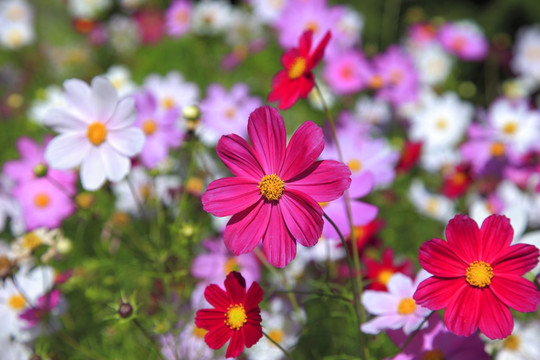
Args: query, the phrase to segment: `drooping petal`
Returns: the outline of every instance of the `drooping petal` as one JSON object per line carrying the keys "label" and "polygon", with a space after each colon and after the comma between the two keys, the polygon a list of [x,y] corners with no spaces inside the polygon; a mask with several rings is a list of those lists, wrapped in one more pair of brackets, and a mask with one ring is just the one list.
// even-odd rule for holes
{"label": "drooping petal", "polygon": [[483,247],[480,242],[481,240],[480,231],[475,221],[467,216],[463,215],[457,215],[452,219],[450,220],[446,228],[446,236],[449,246],[456,255],[468,264],[476,260],[483,260]]}
{"label": "drooping petal", "polygon": [[238,255],[252,251],[262,239],[265,232],[268,226],[270,218],[270,211],[271,205],[264,202],[262,197],[258,202],[243,211],[232,216],[227,225],[224,235],[224,240],[227,247],[233,254]]}
{"label": "drooping petal", "polygon": [[459,257],[448,244],[446,241],[439,239],[432,239],[422,244],[419,250],[419,254],[418,259],[422,267],[427,271],[435,276],[447,278],[465,276],[466,270],[469,264]]}
{"label": "drooping petal", "polygon": [[324,222],[322,218],[322,209],[318,203],[304,193],[292,190],[286,190],[279,201],[282,215],[288,230],[296,241],[305,246],[312,246],[316,244],[321,235]]}
{"label": "drooping petal", "polygon": [[131,164],[129,158],[119,153],[107,143],[103,143],[98,147],[107,178],[111,181],[116,182],[121,180],[128,174]]}
{"label": "drooping petal", "polygon": [[66,132],[81,132],[85,133],[88,126],[88,124],[85,119],[69,110],[61,108],[51,108],[45,113],[44,118],[44,124],[50,127],[57,132],[63,133]]}
{"label": "drooping petal", "polygon": [[217,179],[209,184],[207,189],[202,198],[203,209],[208,212],[216,216],[229,216],[241,212],[254,204],[261,199],[260,191],[256,182],[250,179],[235,177]]}
{"label": "drooping petal", "polygon": [[399,299],[391,294],[381,291],[365,290],[362,295],[361,301],[367,311],[368,312],[374,315],[395,314],[397,310]]}
{"label": "drooping petal", "polygon": [[195,325],[199,328],[207,329],[208,330],[212,329],[216,327],[224,327],[224,322],[225,314],[223,311],[215,309],[202,309],[197,312],[195,319]]}
{"label": "drooping petal", "polygon": [[257,307],[258,309],[258,304],[262,301],[263,297],[263,291],[259,284],[257,282],[253,282],[247,292],[245,302],[244,304],[246,311],[250,311],[250,309]]}
{"label": "drooping petal", "polygon": [[449,303],[455,295],[462,287],[467,286],[464,278],[459,278],[443,279],[433,276],[421,282],[413,295],[413,299],[420,305],[432,310],[439,310],[447,307]]}
{"label": "drooping petal", "polygon": [[98,76],[93,78],[91,85],[91,98],[95,110],[96,120],[107,123],[113,114],[118,102],[118,95],[116,90],[109,80],[104,77]]}
{"label": "drooping petal", "polygon": [[521,312],[528,312],[535,311],[540,303],[540,293],[532,282],[520,276],[502,275],[495,275],[492,280],[489,288],[498,299],[507,306]]}
{"label": "drooping petal", "polygon": [[319,63],[322,58],[323,58],[325,49],[331,37],[331,32],[328,30],[323,38],[319,43],[317,47],[313,52],[309,59],[307,67],[307,70],[310,70]]}
{"label": "drooping petal", "polygon": [[231,271],[227,276],[224,283],[231,304],[238,304],[243,303],[245,298],[246,292],[246,285],[245,280],[240,273],[235,271]]}
{"label": "drooping petal", "polygon": [[506,248],[500,252],[491,264],[494,269],[496,274],[511,274],[521,276],[537,266],[540,253],[539,249],[534,246],[526,244],[516,244]]}
{"label": "drooping petal", "polygon": [[478,327],[481,314],[484,310],[485,294],[484,290],[474,287],[466,285],[459,289],[452,298],[447,307],[444,315],[445,323],[448,329],[457,335],[468,336],[472,335]]}
{"label": "drooping petal", "polygon": [[234,358],[238,356],[243,350],[245,346],[245,342],[244,331],[233,331],[232,333],[231,340],[229,344],[227,349],[226,356],[228,358]]}
{"label": "drooping petal", "polygon": [[209,303],[216,308],[222,310],[226,310],[229,305],[230,305],[229,298],[226,292],[222,288],[215,284],[211,284],[206,287],[204,292],[204,296]]}
{"label": "drooping petal", "polygon": [[245,344],[248,348],[254,345],[263,337],[262,328],[260,325],[260,321],[258,324],[251,323],[248,319],[248,322],[246,323],[241,331],[244,331],[245,340]]}
{"label": "drooping petal", "polygon": [[91,101],[88,100],[91,98],[91,90],[88,84],[81,80],[77,79],[69,79],[63,82],[63,86],[65,90],[65,94],[67,102],[75,109],[77,109],[81,119],[90,123],[95,121],[95,110]]}
{"label": "drooping petal", "polygon": [[283,181],[287,182],[290,179],[300,174],[313,164],[320,155],[324,147],[324,139],[322,129],[314,123],[309,121],[303,123],[293,135],[286,149],[285,158],[281,168],[279,174]]}
{"label": "drooping petal", "polygon": [[316,201],[321,202],[325,202],[334,200],[340,197],[349,186],[351,182],[350,176],[351,172],[347,166],[339,162],[332,160],[315,161],[315,163],[299,175],[289,180],[286,185],[287,189],[300,191],[307,194]]}
{"label": "drooping petal", "polygon": [[90,149],[82,162],[80,170],[80,175],[81,183],[84,189],[92,191],[97,189],[102,186],[106,179],[105,167],[102,161],[99,149],[96,147],[91,146]]}
{"label": "drooping petal", "polygon": [[205,341],[209,347],[216,350],[221,348],[231,337],[235,331],[224,325],[222,326],[217,326],[210,330],[205,336]]}
{"label": "drooping petal", "polygon": [[480,331],[490,339],[503,339],[511,334],[513,327],[513,320],[510,310],[490,291],[486,291],[482,300],[482,308],[483,306],[482,314],[479,320],[479,325]]}
{"label": "drooping petal", "polygon": [[233,174],[239,177],[244,177],[260,181],[265,174],[258,158],[251,147],[246,140],[235,134],[222,136],[217,144],[216,151],[219,157]]}
{"label": "drooping petal", "polygon": [[264,106],[256,109],[250,114],[248,122],[248,131],[254,150],[258,154],[265,174],[269,174],[278,173],[282,165],[286,149],[286,132],[283,119],[277,110],[268,106]]}
{"label": "drooping petal", "polygon": [[107,124],[107,128],[114,130],[124,129],[125,128],[132,125],[136,119],[135,104],[135,100],[131,97],[125,97],[119,101],[114,111]]}
{"label": "drooping petal", "polygon": [[263,238],[263,244],[268,261],[273,266],[281,268],[285,267],[296,255],[296,242],[293,237],[287,229],[281,210],[280,206],[274,205],[271,208],[271,212],[267,230]]}
{"label": "drooping petal", "polygon": [[73,168],[80,165],[87,156],[92,147],[85,134],[77,133],[69,133],[60,135],[52,139],[47,146],[45,152],[45,160],[51,167],[64,170]]}
{"label": "drooping petal", "polygon": [[115,150],[124,155],[130,157],[134,156],[139,153],[140,153],[145,143],[145,138],[144,134],[140,129],[136,128],[131,128],[127,129],[109,131],[107,135],[107,141]]}
{"label": "drooping petal", "polygon": [[492,215],[485,219],[480,229],[481,235],[481,240],[484,254],[483,255],[484,261],[491,264],[499,256],[497,255],[510,245],[513,239],[513,229],[508,218],[502,215]]}

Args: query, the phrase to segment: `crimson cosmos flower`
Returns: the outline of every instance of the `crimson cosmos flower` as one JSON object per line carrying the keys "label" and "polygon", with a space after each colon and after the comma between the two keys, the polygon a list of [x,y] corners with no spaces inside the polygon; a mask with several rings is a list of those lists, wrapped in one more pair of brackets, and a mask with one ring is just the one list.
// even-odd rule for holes
{"label": "crimson cosmos flower", "polygon": [[419,261],[422,267],[434,276],[422,281],[413,297],[417,304],[436,311],[446,307],[444,316],[447,328],[457,335],[470,336],[478,327],[489,339],[500,339],[510,335],[513,328],[513,320],[509,307],[522,312],[535,311],[540,303],[540,293],[533,284],[522,276],[536,266],[540,252],[535,246],[524,244],[510,245],[513,238],[513,230],[507,217],[499,215],[492,215],[485,220],[480,229],[475,221],[464,215],[456,215],[449,223],[446,229],[446,241],[439,239],[433,239],[424,243],[419,250]]}
{"label": "crimson cosmos flower", "polygon": [[263,291],[257,282],[253,282],[246,294],[246,281],[240,273],[233,271],[228,274],[224,283],[226,291],[214,283],[206,287],[204,295],[207,300],[215,309],[202,309],[197,312],[194,325],[209,331],[205,336],[205,341],[211,349],[219,349],[231,338],[225,357],[236,357],[243,351],[244,347],[250,347],[257,343],[262,336],[260,309],[258,305],[263,299]]}
{"label": "crimson cosmos flower", "polygon": [[324,37],[313,52],[310,54],[312,45],[313,31],[307,30],[300,36],[298,48],[293,48],[284,53],[281,60],[285,69],[279,71],[275,76],[272,83],[272,90],[268,96],[268,102],[279,101],[278,109],[286,109],[290,107],[297,101],[299,97],[306,98],[315,84],[313,73],[311,71],[320,61],[324,55],[325,48],[331,38],[331,34],[328,30]]}
{"label": "crimson cosmos flower", "polygon": [[350,170],[346,165],[332,160],[315,161],[324,149],[324,140],[321,128],[309,121],[303,123],[293,135],[287,147],[286,133],[283,119],[276,109],[266,106],[257,109],[251,113],[248,123],[248,131],[252,144],[235,134],[222,136],[217,145],[217,152],[219,157],[236,177],[229,177],[216,180],[210,183],[202,199],[204,210],[216,216],[232,216],[227,225],[224,234],[224,240],[228,249],[236,255],[251,252],[262,241],[269,263],[277,267],[285,267],[296,255],[296,241],[305,246],[312,246],[316,244],[321,235],[323,226],[323,212],[319,203],[338,199],[350,185]]}

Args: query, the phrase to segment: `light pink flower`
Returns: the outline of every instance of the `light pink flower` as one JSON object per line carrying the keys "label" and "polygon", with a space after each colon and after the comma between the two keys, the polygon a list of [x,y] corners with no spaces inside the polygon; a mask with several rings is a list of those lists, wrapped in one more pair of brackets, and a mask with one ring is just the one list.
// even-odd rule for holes
{"label": "light pink flower", "polygon": [[445,23],[440,29],[438,33],[438,37],[440,42],[446,50],[464,60],[472,60],[474,61],[483,59],[486,56],[489,49],[489,45],[484,35],[476,24],[466,20],[464,21]]}
{"label": "light pink flower", "polygon": [[353,50],[331,58],[328,60],[323,73],[324,80],[334,92],[341,95],[354,93],[362,90],[367,87],[372,75],[372,70],[370,69],[370,65],[362,53]]}
{"label": "light pink flower", "polygon": [[175,0],[165,12],[165,25],[167,33],[168,34],[174,37],[180,37],[189,31],[191,24],[191,19],[192,7],[190,2],[185,0]]}

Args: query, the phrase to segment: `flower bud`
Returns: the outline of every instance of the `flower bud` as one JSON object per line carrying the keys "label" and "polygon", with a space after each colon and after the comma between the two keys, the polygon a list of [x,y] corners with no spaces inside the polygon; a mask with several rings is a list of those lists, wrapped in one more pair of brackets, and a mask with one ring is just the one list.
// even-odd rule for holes
{"label": "flower bud", "polygon": [[131,316],[133,312],[133,308],[131,304],[122,302],[119,307],[118,309],[118,313],[121,318],[127,318]]}
{"label": "flower bud", "polygon": [[47,165],[40,163],[36,165],[35,165],[33,169],[34,175],[39,178],[44,177],[47,175],[48,169]]}
{"label": "flower bud", "polygon": [[182,108],[182,114],[185,119],[189,121],[195,122],[199,119],[201,114],[200,111],[199,107],[196,105],[190,105]]}
{"label": "flower bud", "polygon": [[91,194],[87,192],[81,192],[83,193],[78,194],[75,199],[78,206],[83,209],[88,209],[94,203],[95,199],[94,195]]}

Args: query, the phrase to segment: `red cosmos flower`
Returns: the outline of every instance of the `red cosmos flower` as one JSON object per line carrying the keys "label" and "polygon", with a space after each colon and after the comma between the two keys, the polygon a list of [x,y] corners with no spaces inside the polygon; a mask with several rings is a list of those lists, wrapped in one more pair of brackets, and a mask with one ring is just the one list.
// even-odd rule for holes
{"label": "red cosmos flower", "polygon": [[456,215],[449,223],[446,229],[446,241],[439,239],[433,239],[424,243],[419,250],[419,262],[424,269],[434,275],[421,283],[413,297],[417,304],[436,311],[446,307],[444,316],[447,328],[458,335],[470,336],[478,328],[490,339],[500,339],[510,335],[513,328],[513,319],[508,307],[523,312],[535,311],[540,303],[540,293],[533,284],[521,276],[536,266],[540,252],[535,246],[524,244],[510,245],[513,238],[513,230],[507,217],[499,215],[493,215],[487,218],[479,229],[475,221],[464,215]]}
{"label": "red cosmos flower", "polygon": [[226,291],[215,284],[207,285],[204,295],[207,300],[215,309],[202,309],[197,312],[194,325],[209,331],[205,336],[205,341],[211,349],[219,349],[231,338],[225,357],[236,357],[243,351],[244,347],[250,347],[257,343],[262,336],[260,309],[258,305],[263,299],[263,291],[257,282],[253,282],[246,294],[246,282],[240,273],[233,271],[228,274],[224,283]]}
{"label": "red cosmos flower", "polygon": [[401,173],[409,171],[417,162],[421,154],[422,146],[422,142],[413,142],[407,141],[403,149],[398,162],[396,166],[396,171]]}
{"label": "red cosmos flower", "polygon": [[329,30],[314,51],[310,54],[312,43],[313,31],[308,30],[301,35],[298,48],[293,48],[284,53],[281,60],[285,69],[279,71],[275,76],[272,83],[272,90],[268,96],[268,102],[279,101],[279,109],[286,109],[290,107],[297,101],[299,97],[306,98],[315,85],[313,73],[311,71],[320,61],[324,55],[324,51],[331,37]]}
{"label": "red cosmos flower", "polygon": [[394,253],[392,249],[388,248],[383,251],[381,263],[367,257],[364,258],[364,262],[366,266],[366,279],[371,282],[365,287],[368,289],[380,291],[387,291],[386,285],[394,273],[399,272],[410,277],[412,277],[414,273],[412,263],[410,260],[406,260],[399,264],[395,263],[394,258]]}
{"label": "red cosmos flower", "polygon": [[252,146],[247,141],[235,134],[222,136],[218,143],[217,152],[219,157],[236,177],[221,178],[210,183],[202,199],[204,210],[216,216],[232,216],[224,232],[224,240],[227,248],[236,255],[251,252],[262,241],[269,263],[277,267],[285,267],[296,255],[296,241],[305,246],[314,246],[321,235],[324,222],[322,218],[323,211],[319,203],[338,199],[349,186],[351,173],[347,165],[331,160],[316,161],[324,147],[323,133],[320,127],[309,121],[304,123],[293,135],[287,147],[284,122],[277,110],[267,106],[256,109],[249,117],[248,130]]}

